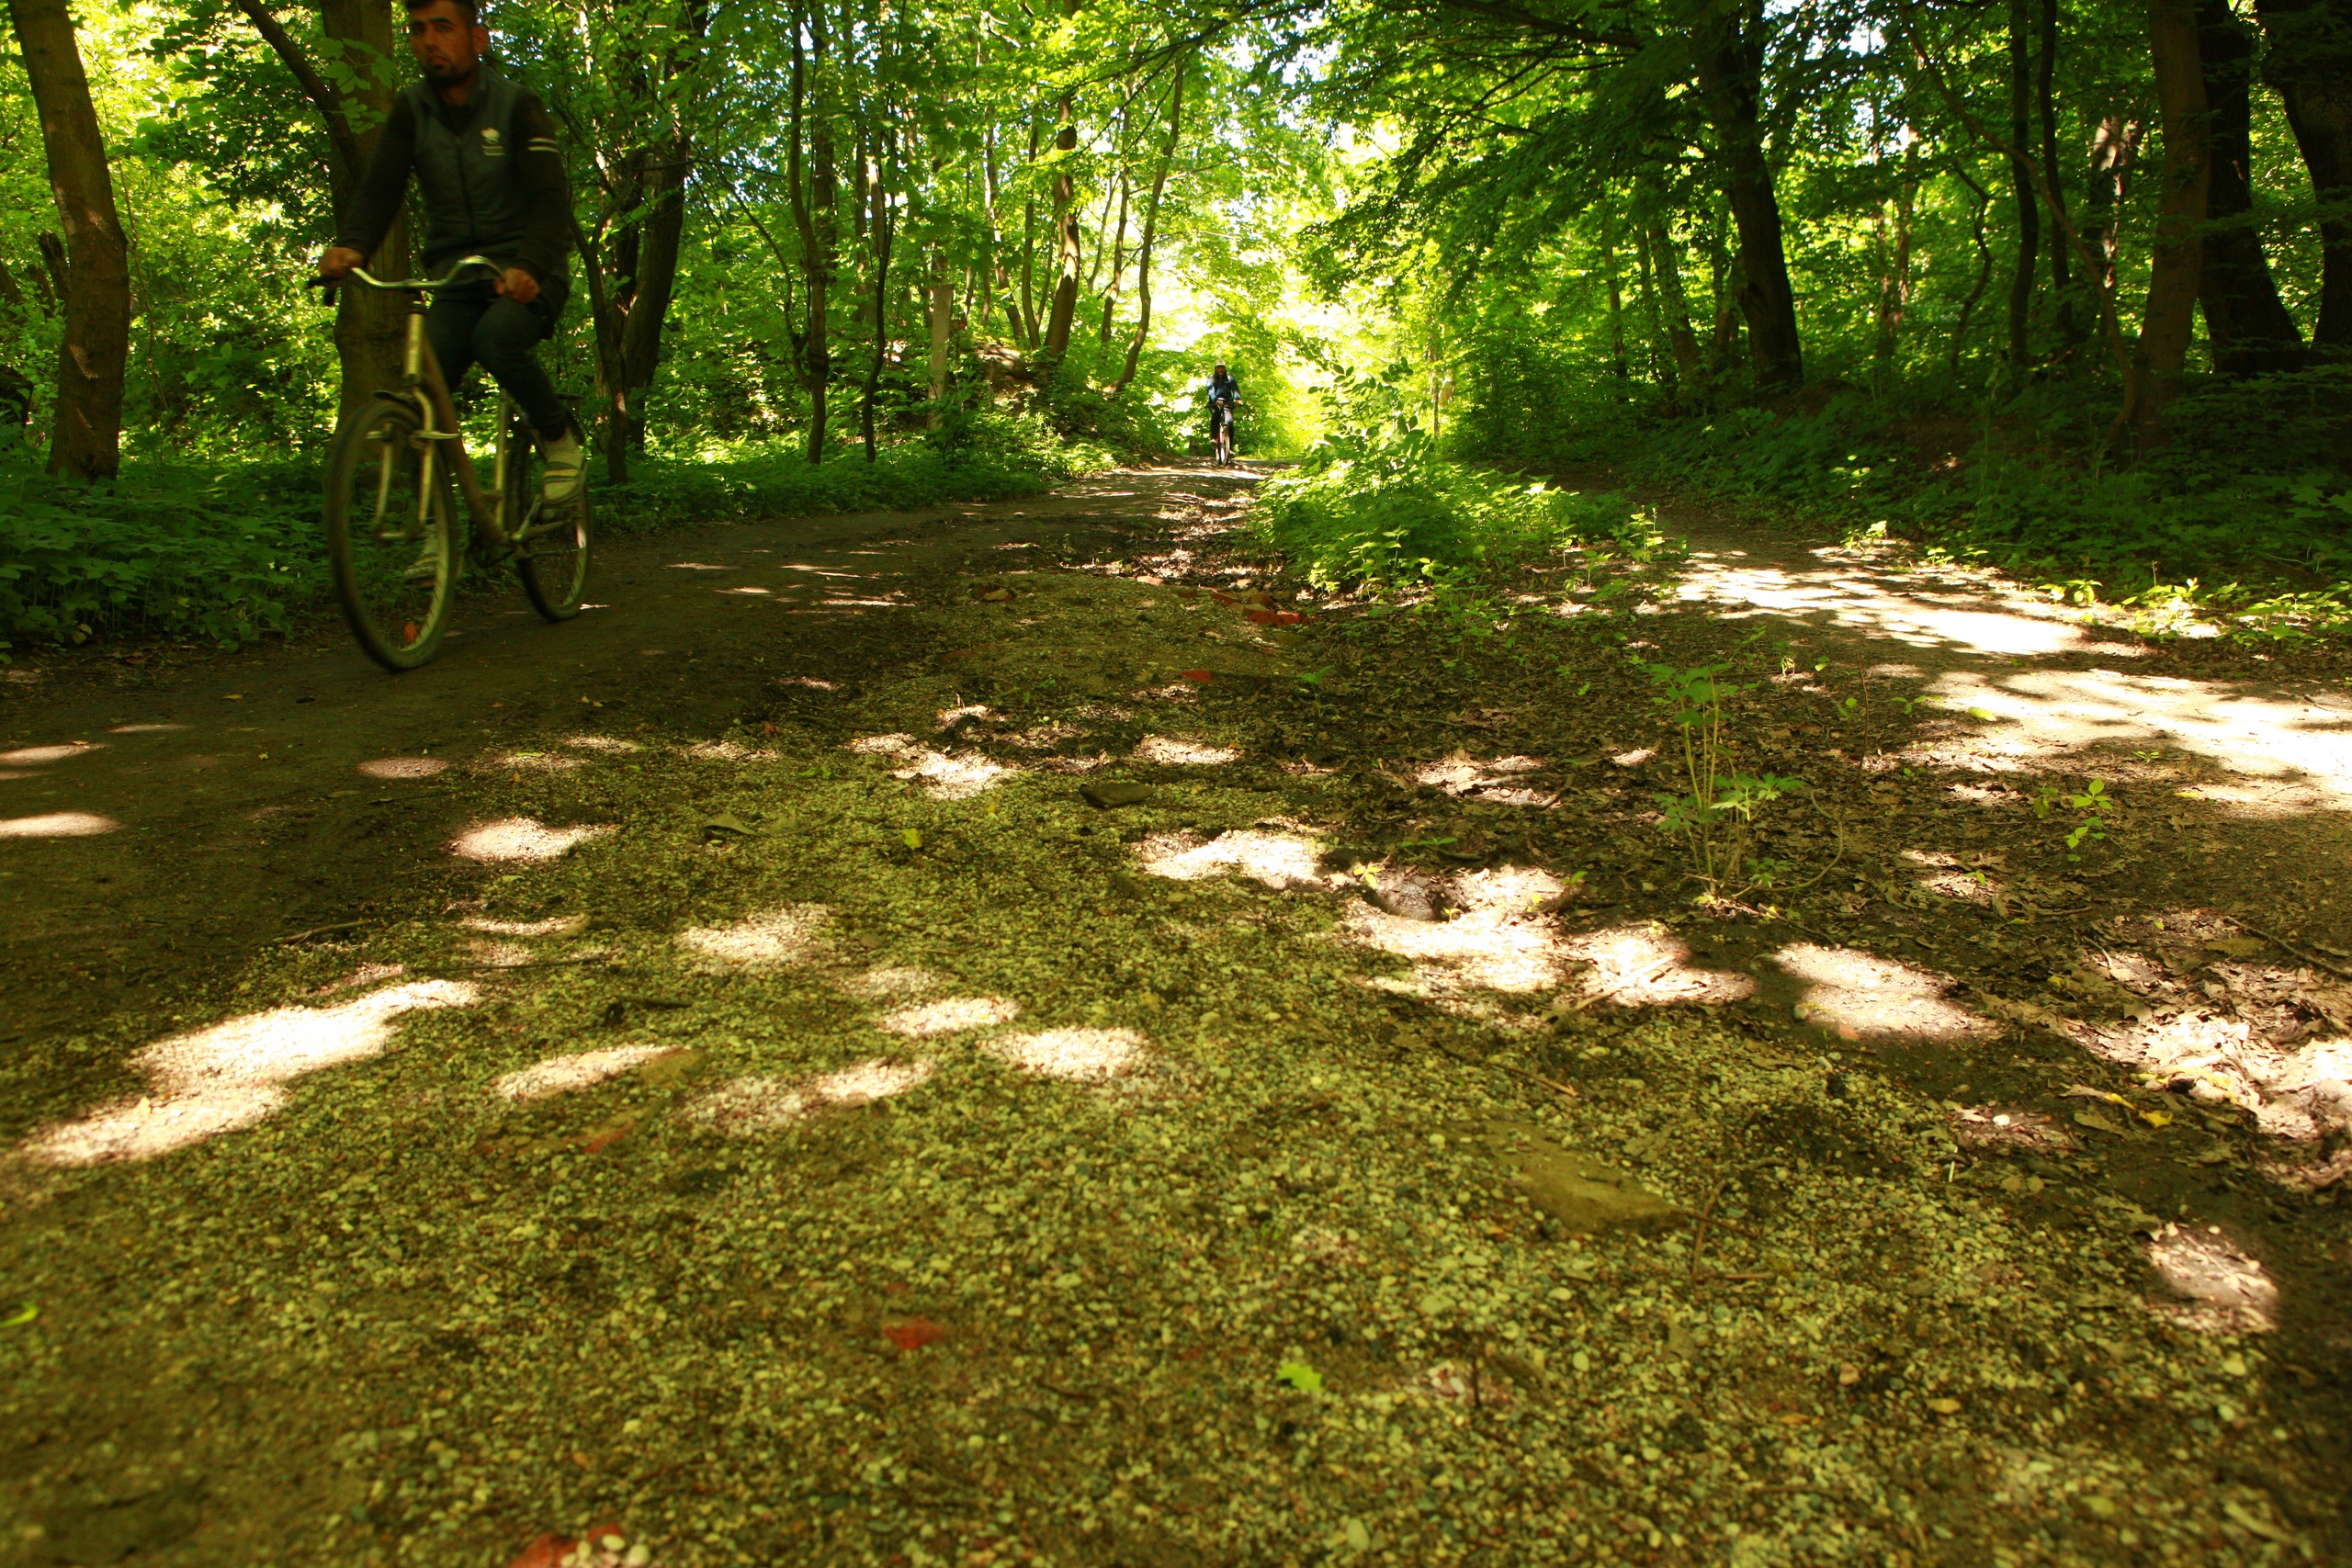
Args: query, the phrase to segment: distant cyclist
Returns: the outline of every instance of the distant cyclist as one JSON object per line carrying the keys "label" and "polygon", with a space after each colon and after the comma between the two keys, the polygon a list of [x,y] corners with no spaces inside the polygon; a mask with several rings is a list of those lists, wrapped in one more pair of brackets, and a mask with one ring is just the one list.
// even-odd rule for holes
{"label": "distant cyclist", "polygon": [[583,457],[566,410],[536,355],[537,344],[551,334],[568,291],[572,213],[554,121],[540,100],[481,63],[491,41],[472,0],[408,0],[408,39],[424,79],[399,96],[385,120],[374,158],[321,265],[322,276],[336,279],[367,262],[401,210],[410,175],[415,174],[430,231],[423,258],[428,272],[475,254],[500,265],[501,276],[439,290],[428,310],[427,331],[435,356],[452,391],[477,360],[519,405],[537,434],[543,456],[543,496],[549,503],[569,501],[581,488]]}
{"label": "distant cyclist", "polygon": [[1223,362],[1214,366],[1207,390],[1211,417],[1213,443],[1217,464],[1229,464],[1233,458],[1234,417],[1240,401],[1239,385]]}

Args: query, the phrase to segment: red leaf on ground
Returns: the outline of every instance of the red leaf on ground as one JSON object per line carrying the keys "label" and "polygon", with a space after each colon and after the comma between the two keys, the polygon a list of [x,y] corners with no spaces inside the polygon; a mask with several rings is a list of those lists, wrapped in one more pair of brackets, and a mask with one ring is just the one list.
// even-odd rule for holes
{"label": "red leaf on ground", "polygon": [[911,1352],[947,1337],[948,1331],[944,1326],[922,1317],[917,1317],[900,1324],[885,1325],[883,1335],[903,1351]]}
{"label": "red leaf on ground", "polygon": [[577,1538],[548,1533],[541,1535],[528,1543],[513,1562],[509,1568],[560,1568],[563,1560],[577,1545]]}
{"label": "red leaf on ground", "polygon": [[1277,613],[1268,609],[1260,608],[1248,611],[1246,618],[1254,624],[1262,625],[1272,625],[1277,620]]}
{"label": "red leaf on ground", "polygon": [[772,722],[763,721],[761,727],[763,735],[773,736],[778,733],[777,727]]}
{"label": "red leaf on ground", "polygon": [[1211,589],[1210,593],[1214,601],[1220,604],[1231,605],[1240,604],[1239,600],[1218,590]]}
{"label": "red leaf on ground", "polygon": [[1283,610],[1274,613],[1274,619],[1277,624],[1287,626],[1300,624],[1305,618],[1300,612]]}
{"label": "red leaf on ground", "polygon": [[632,1129],[629,1124],[624,1123],[593,1130],[583,1137],[580,1146],[582,1154],[595,1154],[628,1135]]}
{"label": "red leaf on ground", "polygon": [[1206,670],[1196,670],[1182,671],[1182,678],[1186,681],[1200,684],[1210,683],[1213,680],[1212,672]]}

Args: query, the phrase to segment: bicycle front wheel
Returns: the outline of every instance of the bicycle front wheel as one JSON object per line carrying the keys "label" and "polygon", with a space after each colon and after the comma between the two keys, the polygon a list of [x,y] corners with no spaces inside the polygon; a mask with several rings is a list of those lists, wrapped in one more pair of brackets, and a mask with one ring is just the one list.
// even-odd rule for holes
{"label": "bicycle front wheel", "polygon": [[345,419],[336,434],[328,463],[324,513],[329,556],[340,600],[356,638],[368,657],[391,671],[411,670],[429,660],[436,651],[455,606],[459,558],[446,469],[436,461],[432,483],[425,482],[424,459],[429,443],[421,440],[418,412],[405,404],[380,398]]}
{"label": "bicycle front wheel", "polygon": [[551,623],[575,617],[582,610],[590,565],[591,497],[584,472],[579,489],[566,501],[551,503],[543,499],[543,464],[533,432],[527,422],[516,417],[508,429],[503,517],[522,521],[513,527],[518,573],[526,596],[537,613]]}

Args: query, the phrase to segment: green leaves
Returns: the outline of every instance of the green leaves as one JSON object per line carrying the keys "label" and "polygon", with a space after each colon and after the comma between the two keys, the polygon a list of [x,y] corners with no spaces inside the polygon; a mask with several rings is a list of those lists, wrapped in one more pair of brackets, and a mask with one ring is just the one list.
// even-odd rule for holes
{"label": "green leaves", "polygon": [[1320,1393],[1325,1391],[1322,1376],[1308,1364],[1301,1361],[1284,1361],[1279,1366],[1275,1374],[1277,1381],[1287,1383],[1297,1391],[1308,1393]]}

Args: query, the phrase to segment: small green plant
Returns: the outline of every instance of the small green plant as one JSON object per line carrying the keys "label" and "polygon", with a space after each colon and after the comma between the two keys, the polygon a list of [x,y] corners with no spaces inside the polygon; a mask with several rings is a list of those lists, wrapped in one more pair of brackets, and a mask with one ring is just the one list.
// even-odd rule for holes
{"label": "small green plant", "polygon": [[[1682,837],[1691,854],[1694,875],[1703,884],[1707,897],[1724,897],[1727,888],[1740,891],[1756,808],[1804,786],[1802,779],[1769,774],[1752,775],[1725,771],[1724,702],[1747,688],[1724,682],[1729,666],[1721,664],[1684,668],[1645,662],[1641,666],[1653,683],[1652,702],[1679,731],[1683,791],[1656,795],[1664,829]],[[1759,863],[1768,880],[1784,869],[1776,863]]]}
{"label": "small green plant", "polygon": [[2119,808],[2116,798],[2107,794],[2103,780],[2090,780],[2081,792],[2070,795],[2053,786],[2045,786],[2035,797],[2033,807],[2037,818],[2047,821],[2062,810],[2073,813],[2073,822],[2063,840],[2069,863],[2079,863],[2084,858],[2085,845],[2105,840],[2111,814]]}

